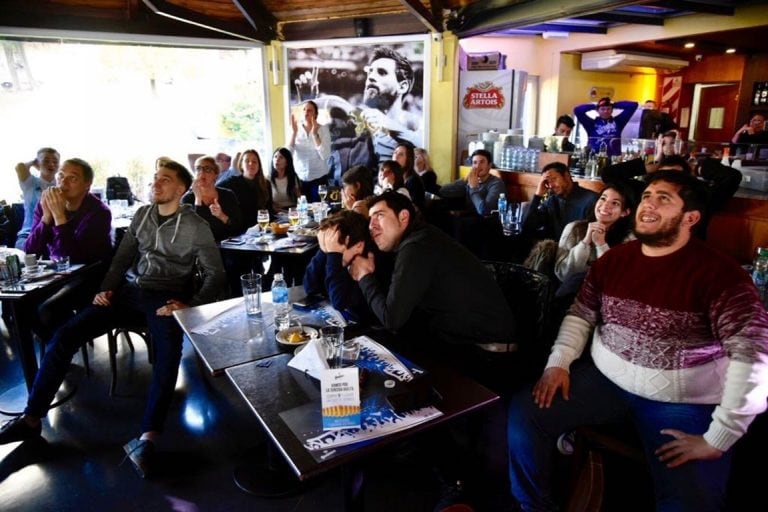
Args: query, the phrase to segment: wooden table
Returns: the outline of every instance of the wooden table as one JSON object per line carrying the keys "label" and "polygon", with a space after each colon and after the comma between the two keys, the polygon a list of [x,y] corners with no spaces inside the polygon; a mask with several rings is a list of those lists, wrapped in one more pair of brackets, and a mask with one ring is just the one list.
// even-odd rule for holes
{"label": "wooden table", "polygon": [[36,314],[36,307],[55,292],[75,278],[98,268],[99,264],[72,265],[69,271],[61,273],[57,272],[48,277],[28,282],[12,287],[1,286],[0,293],[4,317],[8,321],[11,338],[15,341],[28,391],[32,387],[38,368],[32,332],[32,324]]}

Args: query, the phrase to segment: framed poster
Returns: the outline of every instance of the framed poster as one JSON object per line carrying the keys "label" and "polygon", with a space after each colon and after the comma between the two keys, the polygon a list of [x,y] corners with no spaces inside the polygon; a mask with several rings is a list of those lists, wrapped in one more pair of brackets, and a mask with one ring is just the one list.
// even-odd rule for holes
{"label": "framed poster", "polygon": [[405,142],[421,148],[428,139],[427,114],[424,107],[429,104],[429,37],[424,35],[384,38],[361,38],[284,43],[285,101],[289,111],[284,113],[286,117],[292,113],[301,121],[303,103],[310,99],[317,103],[320,123],[329,125],[332,144],[329,166],[337,180],[346,169],[355,165],[366,165],[375,173],[380,162],[391,159],[393,151],[398,144]]}

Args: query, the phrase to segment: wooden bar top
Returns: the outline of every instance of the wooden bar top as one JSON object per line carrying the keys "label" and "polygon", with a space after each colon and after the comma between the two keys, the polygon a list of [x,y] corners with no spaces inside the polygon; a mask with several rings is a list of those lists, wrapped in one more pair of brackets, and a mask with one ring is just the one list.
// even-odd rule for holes
{"label": "wooden bar top", "polygon": [[[751,263],[757,247],[768,247],[768,202],[766,194],[747,189],[739,189],[736,195],[728,201],[721,211],[714,214],[710,220],[707,233],[707,240],[711,245],[733,257],[742,264]],[[492,174],[501,177],[506,184],[508,200],[514,202],[524,202],[532,199],[540,179],[540,174],[497,169],[492,169]],[[575,177],[575,181],[581,186],[600,193],[605,185],[601,180]],[[472,168],[462,165],[459,169],[459,175],[464,178]]]}

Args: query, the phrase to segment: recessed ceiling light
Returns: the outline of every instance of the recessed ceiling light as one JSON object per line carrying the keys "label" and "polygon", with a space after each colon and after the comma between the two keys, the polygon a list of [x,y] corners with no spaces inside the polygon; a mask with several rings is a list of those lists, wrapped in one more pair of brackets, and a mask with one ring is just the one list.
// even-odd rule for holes
{"label": "recessed ceiling light", "polygon": [[736,49],[734,48],[729,48],[725,50],[726,55],[727,54],[732,54],[736,52]]}
{"label": "recessed ceiling light", "polygon": [[686,48],[693,48],[695,47],[695,43],[693,42],[687,42],[689,43],[685,43],[684,46]]}

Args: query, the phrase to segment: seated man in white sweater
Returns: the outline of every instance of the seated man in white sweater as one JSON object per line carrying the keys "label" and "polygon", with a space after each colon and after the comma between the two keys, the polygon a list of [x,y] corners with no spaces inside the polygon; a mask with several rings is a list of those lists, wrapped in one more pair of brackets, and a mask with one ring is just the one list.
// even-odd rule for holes
{"label": "seated man in white sweater", "polygon": [[[755,416],[765,410],[768,391],[768,316],[747,273],[736,263],[691,235],[691,231],[702,216],[704,197],[695,178],[679,173],[662,171],[650,177],[636,213],[635,240],[616,247],[594,262],[574,304],[565,318],[543,374],[532,390],[516,395],[510,406],[508,431],[511,490],[524,510],[556,510],[558,501],[550,486],[557,436],[576,427],[628,421],[633,424],[642,443],[654,485],[657,510],[715,511],[724,509],[732,446],[745,432]],[[591,360],[572,363],[581,356],[591,337]]]}

